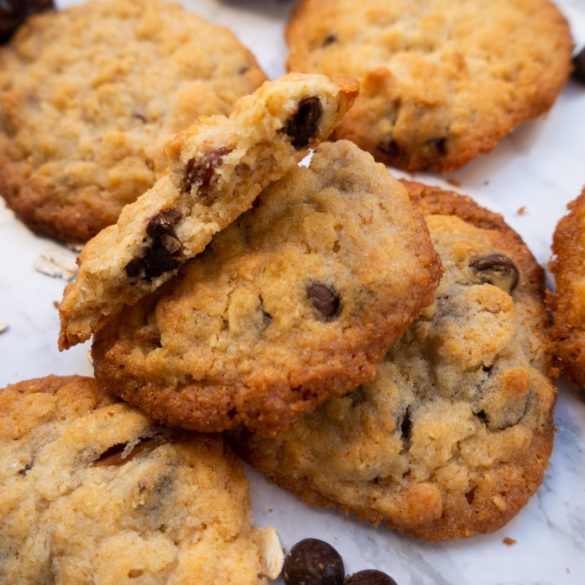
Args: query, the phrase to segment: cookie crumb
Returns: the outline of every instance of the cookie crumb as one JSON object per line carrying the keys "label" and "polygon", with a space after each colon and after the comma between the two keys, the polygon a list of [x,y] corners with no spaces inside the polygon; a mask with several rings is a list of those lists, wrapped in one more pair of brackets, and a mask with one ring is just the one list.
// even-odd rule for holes
{"label": "cookie crumb", "polygon": [[457,180],[453,178],[449,178],[445,181],[449,184],[456,187],[460,187],[461,185],[461,183]]}
{"label": "cookie crumb", "polygon": [[33,268],[38,272],[56,278],[60,278],[67,281],[71,281],[75,277],[78,268],[74,259],[66,252],[58,248],[49,248],[40,254],[33,263]]}
{"label": "cookie crumb", "polygon": [[90,348],[89,350],[88,348],[86,355],[88,361],[92,366],[93,364],[93,359]]}
{"label": "cookie crumb", "polygon": [[0,333],[1,333],[5,332],[8,328],[8,324],[4,322],[0,321]]}
{"label": "cookie crumb", "polygon": [[485,179],[487,180],[484,180],[484,185],[486,186],[490,184],[489,180]]}
{"label": "cookie crumb", "polygon": [[526,210],[526,208],[525,206],[521,206],[517,211],[517,215],[521,215],[520,216],[524,214]]}
{"label": "cookie crumb", "polygon": [[515,544],[516,544],[517,541],[516,540],[509,537],[505,537],[502,542],[508,546],[511,546]]}

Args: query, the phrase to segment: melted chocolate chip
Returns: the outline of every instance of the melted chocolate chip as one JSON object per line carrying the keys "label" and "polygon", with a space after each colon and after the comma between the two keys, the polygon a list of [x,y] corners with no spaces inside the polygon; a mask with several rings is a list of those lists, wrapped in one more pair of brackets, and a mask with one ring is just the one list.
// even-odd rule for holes
{"label": "melted chocolate chip", "polygon": [[53,0],[2,0],[0,3],[0,43],[7,43],[18,28],[26,19],[31,14],[53,9],[55,8]]}
{"label": "melted chocolate chip", "polygon": [[328,321],[334,319],[340,313],[340,300],[338,295],[332,287],[318,282],[313,282],[307,286],[306,291],[307,296],[313,305],[325,320]]}
{"label": "melted chocolate chip", "polygon": [[447,155],[447,149],[446,147],[447,139],[444,137],[440,138],[434,138],[427,141],[428,145],[436,150],[439,154],[443,155]]}
{"label": "melted chocolate chip", "polygon": [[185,172],[181,186],[184,192],[189,192],[195,184],[197,188],[197,192],[204,204],[208,205],[212,204],[215,199],[209,194],[209,188],[217,167],[221,165],[221,159],[233,149],[226,147],[221,147],[207,153],[197,160],[193,158],[188,161],[186,165]]}
{"label": "melted chocolate chip", "polygon": [[326,47],[336,42],[337,42],[338,38],[337,35],[333,34],[329,34],[324,40],[321,46]]}
{"label": "melted chocolate chip", "polygon": [[168,235],[176,239],[175,227],[178,222],[182,218],[182,214],[178,211],[174,210],[169,210],[167,211],[163,211],[151,218],[147,224],[146,233],[151,237],[156,239]]}
{"label": "melted chocolate chip", "polygon": [[346,585],[397,585],[396,581],[382,571],[371,569],[363,570],[353,574],[346,581]]}
{"label": "melted chocolate chip", "polygon": [[585,48],[575,55],[572,58],[573,69],[572,74],[572,78],[576,81],[580,83],[585,85]]}
{"label": "melted chocolate chip", "polygon": [[388,136],[379,143],[377,148],[382,152],[387,155],[393,157],[397,157],[400,153],[399,147],[396,141],[390,136]]}
{"label": "melted chocolate chip", "polygon": [[409,450],[412,428],[412,421],[410,413],[410,409],[408,407],[405,411],[402,419],[400,423],[400,430],[401,430],[403,446],[405,450]]}
{"label": "melted chocolate chip", "polygon": [[323,107],[318,97],[308,97],[302,99],[299,103],[297,111],[287,122],[283,129],[286,134],[292,138],[292,144],[296,149],[306,147],[309,143],[317,134],[319,121],[323,113]]}
{"label": "melted chocolate chip", "polygon": [[340,555],[330,544],[318,539],[310,538],[301,541],[293,546],[284,562],[283,575],[285,585],[343,585],[345,571],[343,561]]}
{"label": "melted chocolate chip", "polygon": [[517,267],[513,261],[507,256],[500,254],[491,254],[479,258],[473,261],[469,266],[476,282],[490,284],[499,288],[510,294],[514,291],[519,279],[519,272]]}
{"label": "melted chocolate chip", "polygon": [[161,437],[152,437],[148,438],[142,439],[132,447],[130,451],[124,454],[128,445],[126,443],[116,444],[109,448],[104,452],[93,462],[93,466],[101,466],[120,465],[129,461],[140,453],[147,453],[163,443]]}

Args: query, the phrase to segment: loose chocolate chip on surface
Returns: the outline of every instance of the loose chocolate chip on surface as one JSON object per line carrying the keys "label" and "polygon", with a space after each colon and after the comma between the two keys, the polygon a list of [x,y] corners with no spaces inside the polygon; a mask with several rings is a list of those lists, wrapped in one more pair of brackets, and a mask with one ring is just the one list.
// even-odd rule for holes
{"label": "loose chocolate chip on surface", "polygon": [[184,192],[189,192],[194,184],[198,186],[198,193],[201,197],[204,203],[209,204],[213,203],[214,198],[210,200],[208,196],[208,190],[216,169],[221,163],[221,159],[233,149],[226,147],[220,147],[205,154],[199,159],[192,158],[187,162],[182,183],[182,188]]}
{"label": "loose chocolate chip on surface", "polygon": [[474,277],[477,282],[491,284],[511,294],[517,285],[519,278],[519,272],[517,267],[513,261],[507,256],[500,254],[491,254],[472,261],[469,266]]}
{"label": "loose chocolate chip on surface", "polygon": [[336,550],[330,544],[318,539],[309,538],[300,541],[292,547],[284,562],[283,571],[283,577],[286,585],[343,585],[345,572],[342,558]]}
{"label": "loose chocolate chip on surface", "polygon": [[181,212],[174,210],[169,210],[161,212],[150,219],[147,225],[146,231],[149,236],[153,238],[159,238],[166,235],[176,238],[175,225],[178,223],[182,216]]}
{"label": "loose chocolate chip on surface", "polygon": [[353,574],[346,581],[346,585],[397,585],[395,580],[382,571],[371,569],[363,570]]}
{"label": "loose chocolate chip on surface", "polygon": [[580,52],[574,55],[572,59],[572,63],[574,68],[572,72],[572,78],[582,84],[585,84],[585,47]]}
{"label": "loose chocolate chip on surface", "polygon": [[307,286],[306,291],[307,296],[317,310],[325,320],[331,320],[339,314],[340,308],[340,300],[338,295],[330,286],[317,282],[313,282]]}
{"label": "loose chocolate chip on surface", "polygon": [[55,8],[53,0],[0,0],[0,44],[8,42],[11,37],[18,28],[26,19],[29,15]]}
{"label": "loose chocolate chip on surface", "polygon": [[296,149],[306,147],[309,143],[317,134],[319,121],[323,113],[323,107],[318,97],[308,97],[302,99],[299,103],[297,111],[287,122],[283,130],[288,136],[292,138],[292,144]]}

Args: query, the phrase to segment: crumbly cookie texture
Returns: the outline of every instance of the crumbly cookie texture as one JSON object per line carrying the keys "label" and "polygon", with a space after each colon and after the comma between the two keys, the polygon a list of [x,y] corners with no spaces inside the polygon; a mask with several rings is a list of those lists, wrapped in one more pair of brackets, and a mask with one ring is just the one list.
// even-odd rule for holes
{"label": "crumbly cookie texture", "polygon": [[550,109],[570,71],[572,42],[568,24],[555,5],[547,0],[365,0],[305,0],[292,11],[286,33],[289,46],[288,68],[292,71],[350,75],[361,81],[362,89],[354,107],[336,132],[336,136],[351,139],[382,162],[409,170],[424,169],[445,172],[459,168],[473,158],[494,148],[497,142],[521,123]]}
{"label": "crumbly cookie texture", "polygon": [[84,1],[83,5],[30,17],[7,46],[0,48],[0,192],[17,214],[31,229],[67,242],[85,242],[103,228],[115,222],[123,206],[145,192],[166,169],[165,143],[201,115],[230,114],[237,99],[257,89],[266,78],[253,56],[229,30],[210,24],[177,4],[155,0]]}
{"label": "crumbly cookie texture", "polygon": [[274,542],[274,530],[251,527],[251,503],[243,467],[218,436],[176,432],[156,425],[144,415],[98,391],[92,378],[52,376],[13,384],[0,391],[0,582],[36,585],[55,583],[77,584],[88,583],[171,585],[234,583],[251,585],[268,582],[262,575],[277,576],[282,564],[267,545]]}
{"label": "crumbly cookie texture", "polygon": [[94,337],[93,353],[96,378],[107,390],[142,408],[157,419],[198,430],[218,431],[243,424],[263,434],[274,433],[330,396],[342,394],[375,375],[375,365],[426,304],[430,303],[442,269],[422,217],[413,207],[403,186],[369,155],[348,141],[320,144],[308,167],[297,167],[263,191],[252,209],[215,237],[204,253],[184,265],[172,282],[109,321]]}
{"label": "crumbly cookie texture", "polygon": [[545,349],[547,315],[542,302],[543,272],[519,237],[497,216],[462,196],[410,182],[409,191],[424,212],[434,244],[446,269],[433,301],[390,350],[378,368],[375,378],[341,397],[332,398],[292,424],[287,431],[271,439],[241,432],[234,444],[247,461],[271,479],[313,505],[335,507],[375,524],[380,522],[418,538],[433,540],[457,539],[497,530],[512,518],[541,484],[552,446],[555,387],[546,376],[548,361]]}
{"label": "crumbly cookie texture", "polygon": [[585,389],[585,267],[583,259],[585,258],[585,188],[579,196],[568,205],[569,213],[559,221],[554,232],[552,249],[553,255],[548,267],[555,277],[556,291],[547,298],[549,307],[554,313],[554,324],[551,330],[551,351],[554,357],[553,364],[555,368],[552,373],[556,376],[563,374],[577,387]]}
{"label": "crumbly cookie texture", "polygon": [[115,224],[105,229],[85,246],[79,258],[80,270],[76,282],[67,288],[59,308],[61,320],[60,348],[64,349],[87,339],[101,324],[105,316],[115,313],[155,289],[172,276],[185,261],[202,251],[214,235],[249,208],[262,189],[282,176],[308,154],[309,150],[327,137],[351,105],[358,92],[357,82],[347,79],[332,79],[319,75],[292,74],[264,84],[255,93],[240,100],[231,116],[202,117],[168,144],[169,172],[133,204],[126,207]]}

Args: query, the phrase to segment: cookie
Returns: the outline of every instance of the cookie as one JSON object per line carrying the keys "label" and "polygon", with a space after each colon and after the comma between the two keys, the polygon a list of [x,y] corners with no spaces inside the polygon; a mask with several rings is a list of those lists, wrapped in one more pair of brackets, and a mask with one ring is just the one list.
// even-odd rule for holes
{"label": "cookie", "polygon": [[243,466],[217,436],[180,432],[157,426],[144,415],[122,403],[115,402],[98,390],[92,378],[52,376],[9,385],[0,392],[0,582],[7,583],[149,583],[229,583],[237,574],[239,583],[267,583],[263,575],[276,578],[283,562],[274,529],[260,529],[251,525],[251,504]]}
{"label": "cookie", "polygon": [[108,391],[143,409],[158,420],[203,431],[217,431],[244,425],[266,435],[284,428],[295,418],[331,396],[342,394],[375,375],[375,365],[432,297],[441,269],[422,216],[414,209],[403,186],[390,176],[386,168],[348,141],[320,144],[308,167],[297,167],[262,192],[253,208],[214,238],[204,253],[184,265],[176,277],[156,292],[111,319],[95,335],[92,351],[96,378]]}
{"label": "cookie", "polygon": [[255,90],[266,78],[253,56],[227,29],[210,24],[177,4],[154,0],[114,0],[106,2],[91,1],[62,11],[51,11],[29,18],[6,47],[0,48],[0,192],[14,211],[33,230],[67,242],[84,242],[116,220],[123,206],[145,192],[166,169],[165,142],[203,114],[230,114],[237,99]]}
{"label": "cookie", "polygon": [[61,324],[60,347],[64,349],[88,338],[108,314],[113,314],[155,289],[172,276],[185,261],[202,251],[214,235],[250,207],[262,188],[281,177],[307,155],[310,148],[326,138],[354,100],[358,89],[356,81],[343,79],[332,80],[321,75],[289,75],[272,82],[266,82],[255,93],[240,100],[231,116],[202,117],[168,144],[169,172],[133,204],[127,205],[116,224],[105,229],[85,246],[79,258],[80,271],[76,281],[66,289],[60,307]]}
{"label": "cookie", "polygon": [[552,373],[556,376],[563,374],[577,387],[585,388],[585,268],[582,261],[585,256],[585,188],[578,197],[568,205],[569,213],[559,221],[554,232],[552,250],[554,254],[548,267],[554,276],[557,291],[548,297],[549,308],[554,312],[554,323],[551,329],[551,351],[554,357],[553,364],[555,368]]}
{"label": "cookie", "polygon": [[374,378],[341,397],[332,398],[293,423],[287,431],[271,439],[241,432],[234,444],[247,461],[276,483],[311,504],[337,508],[375,524],[380,522],[418,538],[432,540],[456,539],[494,531],[511,519],[541,484],[552,446],[555,387],[546,376],[545,332],[548,320],[542,301],[543,272],[521,240],[497,215],[481,208],[468,198],[411,183],[408,189],[425,214],[433,242],[446,269],[433,301],[385,356]]}
{"label": "cookie", "polygon": [[292,71],[350,75],[360,80],[362,85],[359,99],[335,135],[352,140],[384,163],[410,170],[424,169],[443,172],[455,170],[473,158],[494,148],[497,142],[520,124],[541,114],[551,107],[571,69],[572,41],[567,21],[549,0],[467,0],[463,1],[431,0],[423,3],[406,0],[305,0],[292,11],[286,32],[289,47],[288,68]]}

